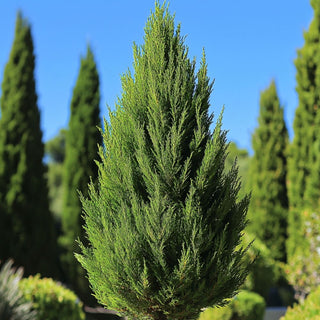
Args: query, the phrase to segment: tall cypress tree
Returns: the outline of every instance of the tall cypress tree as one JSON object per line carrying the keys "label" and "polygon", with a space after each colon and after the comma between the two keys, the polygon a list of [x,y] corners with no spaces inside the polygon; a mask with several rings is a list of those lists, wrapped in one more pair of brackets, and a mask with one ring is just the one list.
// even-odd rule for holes
{"label": "tall cypress tree", "polygon": [[236,165],[226,172],[224,166],[227,154],[226,132],[221,129],[221,116],[211,133],[212,117],[209,113],[209,100],[213,85],[207,77],[207,65],[204,57],[197,73],[195,70],[195,61],[188,58],[188,50],[180,33],[180,25],[175,29],[174,20],[165,7],[157,3],[155,11],[148,20],[145,30],[144,44],[140,47],[134,46],[134,75],[129,72],[122,78],[122,96],[114,112],[110,113],[110,124],[105,122],[104,140],[100,152],[102,162],[99,166],[98,185],[90,184],[89,199],[83,201],[87,236],[90,243],[82,248],[82,255],[76,255],[88,272],[90,282],[97,299],[104,305],[138,319],[197,319],[202,307],[223,304],[227,298],[232,297],[247,275],[243,249],[238,247],[246,221],[248,197],[238,200],[239,182]]}
{"label": "tall cypress tree", "polygon": [[289,229],[288,254],[291,255],[297,246],[302,240],[301,235],[302,218],[301,214],[305,206],[311,206],[319,202],[319,187],[318,182],[320,174],[316,167],[320,151],[319,146],[320,138],[318,133],[319,129],[320,87],[320,2],[316,0],[311,0],[311,4],[314,10],[314,17],[310,25],[309,30],[304,33],[305,44],[298,52],[298,56],[295,62],[297,73],[296,75],[297,85],[296,89],[299,97],[299,104],[296,110],[294,122],[294,136],[290,154],[288,170],[288,190],[290,207],[289,224]]}
{"label": "tall cypress tree", "polygon": [[254,154],[250,164],[250,186],[252,190],[252,198],[250,203],[249,216],[250,221],[249,229],[269,247],[274,258],[284,261],[286,260],[286,254],[285,241],[287,237],[287,222],[288,202],[286,182],[287,170],[287,156],[288,134],[283,115],[283,109],[280,105],[275,83],[273,80],[269,87],[261,93],[260,102],[260,113],[258,121],[259,125],[255,131],[252,138],[252,143]]}
{"label": "tall cypress tree", "polygon": [[78,247],[75,242],[78,237],[83,241],[83,228],[82,209],[78,194],[79,191],[86,195],[90,179],[96,181],[98,169],[95,160],[98,156],[98,145],[101,140],[101,135],[98,129],[101,125],[100,114],[100,107],[99,78],[97,69],[93,54],[88,46],[86,56],[81,59],[81,65],[77,81],[73,91],[73,95],[71,103],[71,112],[68,129],[66,133],[66,144],[64,165],[63,184],[64,194],[62,216],[62,224],[63,234],[60,240],[65,251],[62,257],[62,262],[68,279],[71,283],[78,294],[84,298],[89,291],[88,283],[83,275],[83,270],[74,258],[74,252]]}
{"label": "tall cypress tree", "polygon": [[15,30],[15,36],[8,63],[5,68],[2,85],[0,131],[0,201],[1,205],[0,216],[1,223],[0,260],[13,257],[18,264],[24,266],[26,274],[40,272],[44,275],[54,275],[56,266],[56,240],[54,233],[53,220],[49,211],[48,192],[45,176],[45,167],[43,163],[44,148],[40,126],[40,113],[37,106],[37,97],[34,78],[35,60],[30,24],[18,13]]}

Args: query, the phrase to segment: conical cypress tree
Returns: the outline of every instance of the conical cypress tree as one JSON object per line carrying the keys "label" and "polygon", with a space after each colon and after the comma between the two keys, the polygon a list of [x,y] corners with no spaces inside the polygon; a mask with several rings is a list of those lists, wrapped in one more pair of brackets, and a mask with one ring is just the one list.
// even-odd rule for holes
{"label": "conical cypress tree", "polygon": [[309,206],[319,202],[319,193],[318,182],[313,182],[320,179],[320,172],[314,167],[319,156],[319,136],[318,132],[320,99],[320,48],[319,44],[320,38],[320,2],[316,0],[311,0],[311,4],[314,10],[314,17],[311,23],[308,31],[304,33],[305,44],[298,52],[298,56],[295,62],[297,73],[296,75],[297,85],[296,89],[299,97],[299,104],[295,114],[294,125],[294,136],[288,164],[288,191],[290,207],[289,224],[289,229],[288,254],[292,255],[296,247],[302,241],[301,234],[302,218],[301,214],[305,206]]}
{"label": "conical cypress tree", "polygon": [[62,256],[62,261],[67,277],[79,295],[84,299],[89,291],[89,287],[84,275],[84,271],[77,262],[74,257],[74,252],[78,247],[75,242],[78,237],[83,241],[83,228],[82,209],[78,194],[79,191],[86,193],[91,178],[94,182],[97,178],[98,168],[94,161],[98,155],[98,144],[101,140],[101,135],[98,129],[101,125],[100,114],[100,108],[99,77],[93,54],[90,48],[88,47],[86,56],[81,59],[81,65],[77,81],[73,91],[73,95],[71,103],[71,113],[69,123],[69,127],[66,133],[66,140],[63,181],[64,198],[63,201],[62,224],[63,234],[60,241],[65,251]]}
{"label": "conical cypress tree", "polygon": [[16,263],[24,267],[27,274],[40,272],[44,275],[54,275],[57,264],[56,249],[56,240],[54,233],[53,220],[49,211],[47,186],[45,178],[45,167],[43,163],[44,148],[40,126],[40,113],[37,106],[37,98],[34,75],[35,61],[31,31],[29,23],[19,13],[17,17],[14,40],[9,59],[5,68],[2,85],[0,132],[0,199],[1,207],[0,216],[1,224],[0,259],[3,260],[11,257],[15,259]]}
{"label": "conical cypress tree", "polygon": [[134,47],[134,75],[129,72],[122,78],[123,92],[114,112],[110,112],[110,125],[106,121],[100,157],[98,185],[90,184],[89,199],[82,199],[85,216],[88,245],[82,245],[82,255],[76,255],[88,273],[89,279],[97,300],[107,307],[139,319],[196,319],[202,307],[222,304],[235,293],[245,278],[247,267],[243,261],[244,251],[239,245],[242,232],[246,224],[247,198],[237,200],[240,185],[235,164],[229,172],[225,173],[224,166],[227,153],[226,132],[222,130],[220,117],[212,134],[210,127],[213,118],[208,112],[212,84],[208,79],[206,62],[204,57],[199,70],[195,73],[195,61],[189,61],[187,48],[180,33],[180,26],[175,28],[174,19],[165,7],[156,3],[155,11],[148,20],[145,30],[144,45]]}
{"label": "conical cypress tree", "polygon": [[280,105],[275,83],[273,80],[269,87],[261,93],[260,100],[260,113],[258,121],[259,125],[252,137],[252,146],[254,151],[254,155],[250,163],[250,187],[252,190],[252,198],[250,203],[249,216],[250,223],[249,230],[265,243],[269,247],[274,258],[282,261],[286,261],[286,252],[285,243],[287,236],[287,224],[288,202],[286,182],[287,168],[287,157],[288,135],[287,129],[283,117],[283,109]]}

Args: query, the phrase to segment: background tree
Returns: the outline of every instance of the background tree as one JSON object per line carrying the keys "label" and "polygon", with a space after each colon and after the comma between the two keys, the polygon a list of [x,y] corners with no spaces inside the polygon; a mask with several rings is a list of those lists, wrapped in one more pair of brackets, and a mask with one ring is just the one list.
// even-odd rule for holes
{"label": "background tree", "polygon": [[240,149],[235,142],[230,142],[228,150],[228,155],[226,159],[225,168],[226,171],[229,171],[232,167],[234,165],[234,161],[236,160],[239,167],[239,176],[241,179],[241,188],[239,192],[239,195],[241,198],[245,196],[248,188],[248,183],[249,167],[250,159],[248,151],[245,149]]}
{"label": "background tree", "polygon": [[61,220],[63,201],[63,165],[65,157],[65,151],[66,129],[61,129],[57,136],[46,142],[45,147],[45,152],[48,159],[48,177],[49,197],[50,209],[54,216],[57,223],[60,224]]}
{"label": "background tree", "polygon": [[254,153],[250,163],[250,187],[252,190],[252,198],[250,203],[249,216],[250,223],[248,229],[267,245],[271,250],[273,257],[278,260],[286,261],[286,250],[285,243],[287,236],[287,224],[288,202],[286,182],[287,170],[287,158],[288,134],[283,115],[283,109],[280,105],[275,83],[273,80],[269,87],[261,93],[260,100],[260,113],[258,121],[259,125],[256,129],[252,137],[252,145]]}
{"label": "background tree", "polygon": [[45,167],[43,163],[44,148],[40,126],[40,113],[37,106],[37,98],[34,75],[35,61],[30,24],[18,13],[15,30],[15,36],[8,63],[5,68],[2,86],[0,132],[0,217],[1,221],[0,228],[1,239],[0,244],[0,258],[4,260],[10,257],[14,258],[17,264],[24,266],[26,274],[41,272],[44,275],[55,275],[57,266],[56,247],[56,238],[54,233],[53,220],[49,211],[47,183],[45,177]]}
{"label": "background tree", "polygon": [[45,143],[45,150],[46,154],[51,162],[62,164],[64,162],[65,156],[65,145],[67,129],[60,129],[59,133],[55,137]]}
{"label": "background tree", "polygon": [[85,300],[89,294],[89,287],[84,275],[84,271],[77,262],[74,257],[74,253],[78,247],[75,242],[78,237],[83,241],[83,228],[82,209],[78,194],[78,190],[82,192],[86,195],[90,178],[94,181],[96,181],[98,169],[94,161],[98,155],[98,145],[101,140],[101,135],[97,127],[101,126],[100,113],[100,107],[99,78],[96,65],[93,54],[88,46],[86,56],[81,59],[81,65],[77,81],[73,91],[73,95],[71,103],[71,112],[68,129],[66,133],[66,145],[63,178],[63,194],[64,192],[62,215],[62,230],[63,234],[59,241],[64,249],[61,259],[68,279],[78,294]]}
{"label": "background tree", "polygon": [[290,210],[288,230],[289,236],[287,246],[288,252],[288,256],[293,255],[296,249],[300,247],[303,242],[303,232],[300,227],[304,225],[302,219],[305,206],[310,207],[319,202],[319,185],[320,173],[315,167],[319,163],[315,161],[319,158],[319,135],[318,131],[320,121],[319,109],[320,103],[319,99],[320,91],[320,48],[319,44],[320,38],[320,2],[316,0],[311,0],[311,4],[314,10],[314,17],[310,25],[309,30],[304,33],[305,44],[298,52],[298,56],[295,62],[297,73],[296,75],[297,85],[296,89],[298,94],[299,102],[296,112],[293,126],[294,130],[294,135],[293,142],[291,147],[288,170],[288,191],[290,206]]}
{"label": "background tree", "polygon": [[295,291],[295,299],[301,303],[309,294],[317,289],[320,285],[320,229],[319,210],[312,210],[308,209],[303,211],[303,224],[301,227],[303,239],[303,243],[294,253],[290,260],[290,263],[287,264],[285,270],[289,281],[292,285]]}
{"label": "background tree", "polygon": [[207,76],[207,65],[204,57],[199,70],[195,73],[195,62],[188,59],[188,50],[180,33],[180,26],[175,28],[173,18],[165,7],[157,3],[155,11],[148,20],[145,30],[144,44],[140,47],[134,46],[134,75],[129,72],[121,78],[123,91],[115,112],[110,112],[110,125],[106,122],[100,154],[102,162],[99,166],[99,176],[98,185],[90,184],[89,200],[83,199],[87,234],[90,244],[86,247],[82,244],[82,255],[76,255],[88,273],[90,282],[96,297],[103,305],[139,319],[145,317],[155,319],[196,319],[202,307],[222,304],[233,295],[245,278],[247,273],[243,249],[238,246],[245,226],[248,197],[238,201],[239,184],[236,165],[225,173],[224,166],[227,153],[226,132],[221,129],[221,116],[218,120],[213,133],[209,129],[213,119],[209,112],[209,102],[212,86]]}

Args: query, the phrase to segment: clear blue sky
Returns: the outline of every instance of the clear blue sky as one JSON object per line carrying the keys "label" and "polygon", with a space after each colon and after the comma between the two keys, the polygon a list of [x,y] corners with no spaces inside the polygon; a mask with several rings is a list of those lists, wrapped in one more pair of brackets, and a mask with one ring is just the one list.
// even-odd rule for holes
{"label": "clear blue sky", "polygon": [[[214,89],[211,99],[211,110],[217,115],[225,104],[224,121],[224,128],[229,130],[228,138],[244,148],[251,149],[251,135],[257,125],[260,92],[267,87],[272,79],[276,81],[281,102],[285,108],[285,119],[292,139],[292,125],[297,102],[294,61],[297,49],[303,45],[303,30],[307,30],[313,16],[313,12],[308,0],[271,0],[267,1],[247,0],[220,1],[216,0],[170,0],[170,12],[176,14],[176,23],[181,22],[182,34],[187,36],[186,40],[191,58],[195,57],[200,60],[203,46],[206,51],[210,79],[215,79]],[[36,81],[39,107],[41,111],[41,123],[45,141],[55,136],[61,127],[67,127],[69,116],[69,106],[80,63],[80,56],[85,54],[87,42],[91,44],[97,61],[101,82],[101,108],[103,117],[107,115],[106,105],[113,107],[117,97],[121,94],[120,75],[133,66],[132,44],[135,40],[140,45],[143,41],[143,31],[147,18],[154,7],[154,1],[148,0],[135,1],[129,0],[60,0],[52,1],[30,0],[0,0],[0,81],[2,82],[4,68],[8,59],[14,35],[16,13],[19,8],[31,23],[36,55]]]}

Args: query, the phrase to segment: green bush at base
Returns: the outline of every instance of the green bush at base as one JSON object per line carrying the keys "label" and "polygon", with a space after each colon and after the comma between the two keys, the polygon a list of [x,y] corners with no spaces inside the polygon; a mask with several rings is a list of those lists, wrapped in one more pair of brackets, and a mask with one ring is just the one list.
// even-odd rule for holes
{"label": "green bush at base", "polygon": [[220,308],[209,308],[200,314],[199,320],[262,320],[264,315],[266,304],[263,298],[259,295],[255,293],[247,291],[241,291],[227,306]]}
{"label": "green bush at base", "polygon": [[319,304],[320,296],[320,286],[318,289],[311,293],[303,303],[294,305],[292,308],[289,307],[285,315],[279,320],[320,320],[320,302]]}
{"label": "green bush at base", "polygon": [[24,300],[22,295],[19,289],[19,282],[22,277],[23,273],[23,269],[21,268],[15,269],[13,266],[13,260],[9,260],[3,264],[0,270],[0,320],[12,320],[16,319],[21,320],[36,320],[37,316],[36,312],[32,308],[32,304]]}
{"label": "green bush at base", "polygon": [[22,292],[25,300],[31,302],[34,310],[36,310],[38,314],[37,320],[85,320],[85,315],[82,309],[82,304],[74,293],[53,280],[49,278],[40,279],[39,275],[36,276],[23,279],[20,282],[20,289]]}

